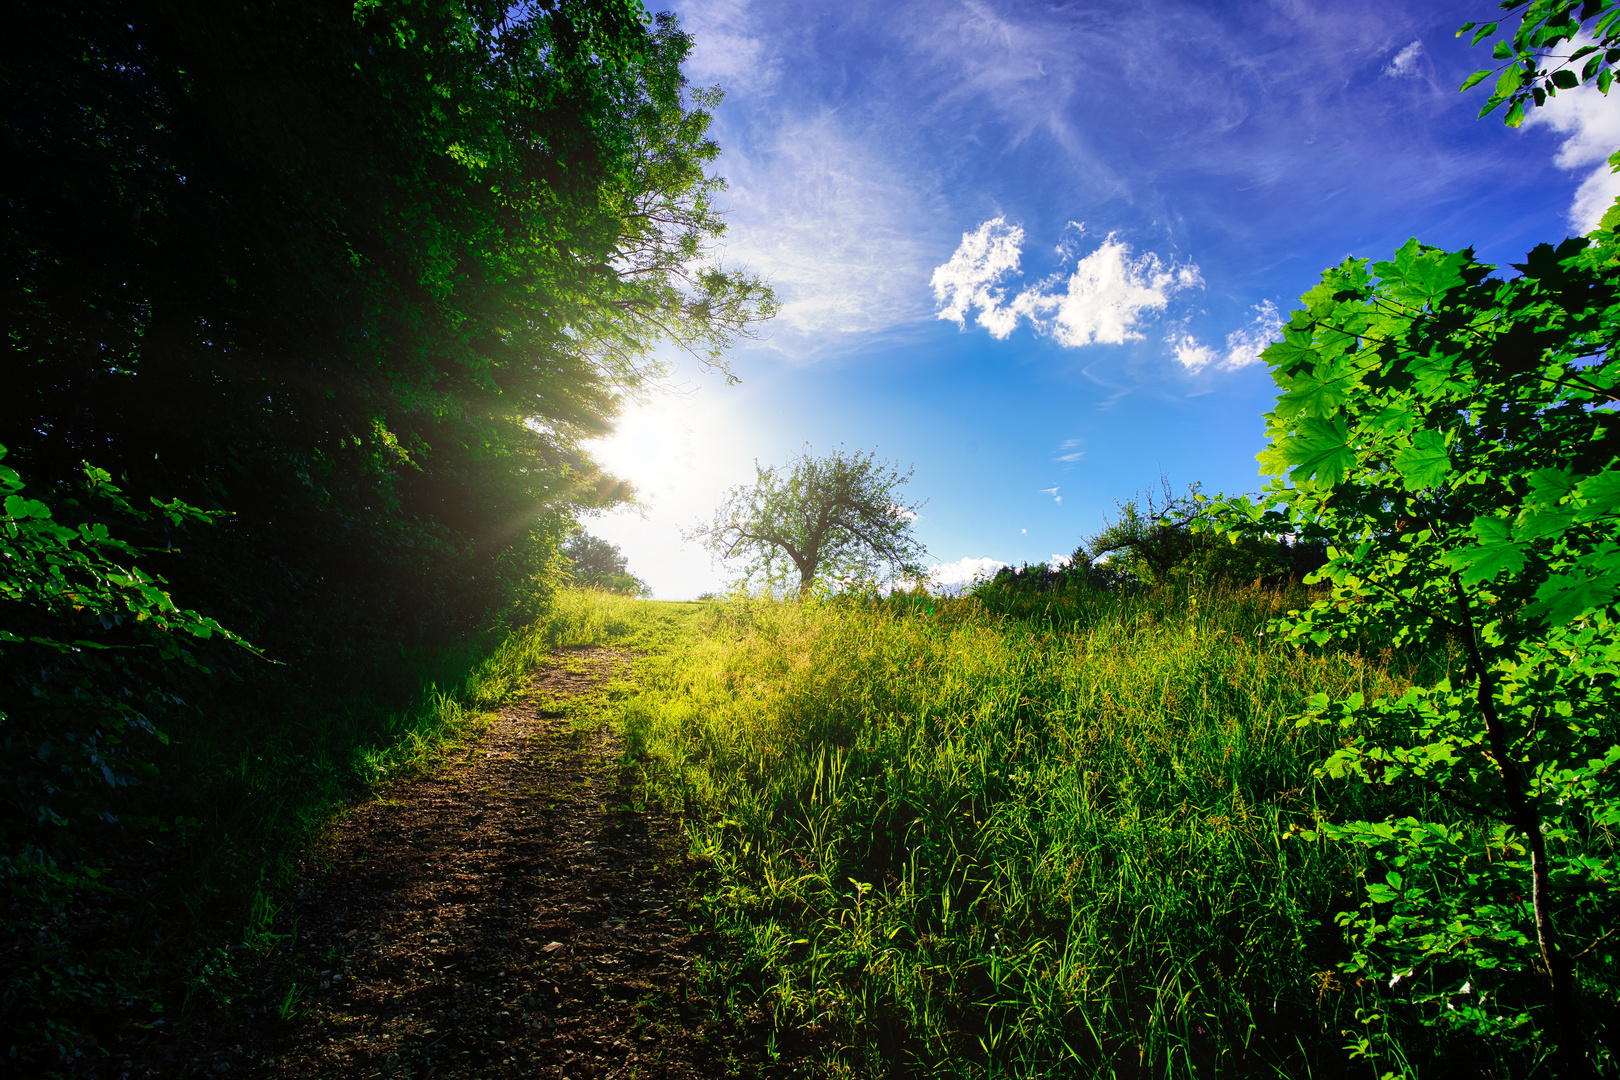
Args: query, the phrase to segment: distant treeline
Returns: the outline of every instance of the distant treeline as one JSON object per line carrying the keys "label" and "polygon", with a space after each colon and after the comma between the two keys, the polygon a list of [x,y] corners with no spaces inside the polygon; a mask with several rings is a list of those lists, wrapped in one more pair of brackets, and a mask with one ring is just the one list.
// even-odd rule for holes
{"label": "distant treeline", "polygon": [[1004,567],[978,589],[1020,593],[1040,593],[1073,589],[1132,590],[1147,585],[1172,584],[1255,584],[1275,588],[1299,582],[1328,561],[1325,543],[1285,535],[1263,538],[1219,533],[1205,527],[1209,523],[1197,483],[1178,496],[1161,477],[1160,488],[1117,503],[1117,515],[1102,531],[1083,540],[1068,559],[1057,566],[1046,563]]}

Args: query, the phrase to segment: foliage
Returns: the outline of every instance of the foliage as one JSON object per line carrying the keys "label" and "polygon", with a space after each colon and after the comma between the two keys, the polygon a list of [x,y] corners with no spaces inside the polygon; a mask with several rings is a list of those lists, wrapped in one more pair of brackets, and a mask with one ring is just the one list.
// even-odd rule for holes
{"label": "foliage", "polygon": [[744,560],[744,582],[759,579],[772,589],[792,577],[800,595],[810,595],[817,585],[862,588],[877,582],[881,574],[917,579],[926,575],[919,564],[926,552],[911,531],[920,504],[905,504],[900,489],[911,477],[911,469],[902,474],[895,463],[878,461],[873,452],[835,450],[825,457],[813,457],[808,448],[784,467],[756,465],[756,483],[732,488],[710,523],[685,532],[685,539],[700,539],[709,550],[723,558]]}
{"label": "foliage", "polygon": [[993,592],[1049,592],[1070,589],[1113,590],[1168,583],[1231,584],[1258,583],[1272,588],[1294,584],[1323,563],[1322,546],[1289,536],[1219,534],[1207,528],[1209,510],[1196,482],[1182,495],[1176,495],[1162,476],[1160,493],[1138,493],[1136,497],[1116,502],[1119,515],[1100,532],[1084,539],[1071,556],[1059,565],[1005,567],[973,591],[984,600]]}
{"label": "foliage", "polygon": [[992,594],[1022,593],[1038,594],[1076,589],[1099,591],[1133,590],[1141,586],[1140,579],[1115,561],[1088,562],[1083,554],[1057,565],[1043,563],[1001,567],[992,577],[977,583],[967,591],[984,601]]}
{"label": "foliage", "polygon": [[1084,540],[1073,556],[1072,564],[1120,564],[1118,569],[1142,582],[1163,583],[1176,579],[1237,584],[1257,581],[1274,587],[1298,580],[1321,564],[1321,548],[1288,535],[1220,535],[1204,527],[1209,514],[1198,483],[1190,484],[1185,494],[1175,495],[1166,478],[1160,477],[1160,493],[1145,492],[1132,499],[1116,502],[1119,517],[1098,533]]}
{"label": "foliage", "polygon": [[64,1013],[94,992],[84,985],[85,956],[52,958],[57,997],[32,1014],[19,1000],[17,981],[39,975],[9,940],[29,941],[31,954],[51,940],[48,912],[59,909],[78,891],[95,888],[106,868],[98,850],[108,842],[150,842],[163,823],[137,812],[119,793],[157,778],[156,759],[169,737],[157,721],[173,715],[210,672],[194,646],[211,639],[246,648],[244,642],[213,619],[175,603],[161,578],[142,569],[138,562],[157,553],[121,539],[98,516],[137,526],[160,516],[178,532],[213,526],[214,517],[176,500],[134,506],[104,470],[85,465],[82,480],[55,508],[25,493],[24,479],[13,469],[0,463],[0,769],[0,890],[8,909],[0,921],[0,940],[8,940],[0,970],[0,1016],[11,1026],[56,1039],[63,1050],[72,1043]]}
{"label": "foliage", "polygon": [[[1565,1076],[1613,1065],[1613,1032],[1604,1025],[1619,999],[1610,937],[1620,896],[1613,829],[1620,821],[1620,484],[1619,363],[1612,351],[1620,326],[1620,271],[1611,234],[1539,247],[1505,280],[1465,251],[1449,252],[1409,242],[1390,261],[1351,260],[1326,273],[1265,355],[1280,390],[1261,463],[1272,481],[1259,504],[1240,499],[1227,506],[1229,527],[1250,531],[1297,531],[1330,544],[1320,578],[1332,591],[1285,622],[1291,641],[1320,646],[1336,640],[1397,649],[1455,647],[1458,656],[1445,677],[1395,696],[1317,695],[1305,722],[1336,731],[1342,745],[1323,766],[1327,775],[1446,800],[1460,812],[1436,818],[1409,808],[1385,819],[1328,824],[1321,832],[1369,850],[1362,907],[1341,917],[1357,947],[1345,970],[1393,989],[1386,1007],[1544,1053],[1549,1036],[1560,1045]],[[1375,1056],[1381,1049],[1371,1035],[1356,1047]]]}
{"label": "foliage", "polygon": [[[707,256],[721,230],[708,121],[719,91],[688,88],[679,68],[692,43],[670,16],[652,21],[633,0],[380,0],[232,5],[104,0],[19,6],[0,38],[0,82],[4,87],[0,308],[8,350],[0,434],[29,487],[6,524],[43,562],[6,566],[6,631],[4,684],[7,743],[0,834],[48,845],[29,857],[78,892],[13,896],[7,931],[31,924],[89,954],[124,941],[121,975],[40,943],[4,952],[5,1008],[49,1018],[67,1047],[93,996],[106,1029],[133,1021],[123,1004],[162,984],[166,1007],[191,999],[189,971],[212,968],[198,939],[241,929],[265,872],[354,773],[351,754],[398,754],[453,711],[433,708],[504,635],[549,615],[559,581],[556,550],[580,513],[621,500],[627,489],[592,462],[585,443],[607,430],[623,396],[659,370],[649,350],[664,338],[723,369],[722,349],[775,306],[766,285]],[[102,889],[90,876],[112,864],[140,888]],[[274,663],[250,662],[220,624],[253,641]],[[152,826],[136,840],[111,834],[139,820]],[[58,586],[95,602],[61,608]],[[195,611],[162,606],[170,589]]]}
{"label": "foliage", "polygon": [[1076,554],[1092,562],[1108,557],[1108,561],[1121,560],[1125,569],[1142,581],[1157,583],[1167,580],[1175,567],[1185,562],[1193,553],[1198,537],[1190,526],[1203,515],[1203,507],[1197,498],[1199,485],[1195,483],[1181,497],[1174,493],[1167,478],[1160,476],[1160,493],[1148,491],[1128,500],[1116,501],[1117,519],[1111,522],[1105,520],[1105,529],[1083,541]]}
{"label": "foliage", "polygon": [[[16,471],[0,463],[0,653],[5,659],[5,678],[0,684],[0,720],[6,814],[0,817],[0,846],[9,852],[39,850],[39,830],[68,825],[71,819],[116,821],[96,792],[136,784],[151,771],[149,741],[165,739],[150,717],[170,704],[188,669],[206,675],[208,671],[185,640],[219,638],[242,646],[242,640],[210,618],[175,604],[161,578],[141,570],[135,560],[152,553],[115,537],[105,523],[86,521],[70,526],[43,501],[24,495],[24,481]],[[105,471],[86,465],[80,495],[59,508],[84,514],[96,507],[136,522],[161,515],[181,527],[213,524],[210,516],[177,500],[142,510],[130,504]],[[0,875],[19,873],[16,858],[0,855]]]}
{"label": "foliage", "polygon": [[[980,600],[911,597],[800,603],[739,600],[713,605],[695,635],[637,663],[638,694],[621,702],[619,719],[654,798],[686,814],[692,851],[708,869],[698,880],[699,966],[721,997],[774,1018],[776,1046],[817,1046],[834,1076],[1341,1076],[1340,1035],[1373,994],[1335,972],[1344,942],[1326,913],[1348,905],[1354,849],[1280,838],[1323,817],[1380,813],[1385,792],[1324,783],[1312,771],[1336,747],[1338,732],[1291,724],[1303,688],[1397,696],[1409,675],[1346,653],[1304,654],[1259,631],[1302,596],[1252,588],[997,596],[994,611]],[[1462,1075],[1499,1067],[1462,1041],[1419,1027],[1402,1032],[1415,1058],[1448,1053]]]}
{"label": "foliage", "polygon": [[[1614,78],[1613,64],[1620,60],[1620,5],[1609,0],[1505,0],[1498,7],[1509,12],[1524,9],[1514,33],[1495,38],[1493,58],[1504,63],[1497,67],[1474,71],[1459,88],[1464,92],[1496,75],[1490,96],[1478,115],[1482,118],[1505,102],[1509,105],[1503,121],[1512,128],[1522,124],[1527,101],[1539,108],[1560,89],[1569,90],[1590,83],[1606,96]],[[1499,35],[1499,22],[1469,22],[1458,30],[1457,37],[1471,32],[1472,46]]]}
{"label": "foliage", "polygon": [[650,596],[650,590],[644,581],[629,572],[626,558],[615,545],[594,536],[583,530],[578,530],[566,541],[561,552],[568,570],[576,584],[607,591],[640,597]]}
{"label": "foliage", "polygon": [[705,246],[721,232],[707,123],[716,92],[687,90],[679,67],[691,44],[671,17],[650,25],[635,2],[404,0],[343,6],[108,3],[26,6],[0,45],[10,108],[4,126],[4,318],[13,352],[0,429],[42,489],[70,479],[82,458],[95,460],[131,492],[176,494],[201,507],[232,512],[229,524],[164,569],[179,589],[280,659],[294,661],[380,632],[440,637],[480,630],[520,599],[578,511],[613,503],[626,489],[592,463],[582,443],[606,431],[622,391],[658,369],[646,350],[664,336],[709,360],[773,306],[764,284],[707,260]]}

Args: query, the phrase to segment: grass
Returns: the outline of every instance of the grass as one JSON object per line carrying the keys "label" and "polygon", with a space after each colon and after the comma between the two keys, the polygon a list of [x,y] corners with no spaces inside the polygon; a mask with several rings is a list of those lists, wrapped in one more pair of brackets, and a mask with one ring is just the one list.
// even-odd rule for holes
{"label": "grass", "polygon": [[693,634],[638,665],[640,693],[617,705],[632,757],[644,767],[649,796],[688,816],[693,853],[706,865],[696,916],[729,945],[709,958],[711,980],[735,1010],[764,1009],[774,1020],[777,1046],[811,1045],[827,1076],[1341,1076],[1369,994],[1337,976],[1344,941],[1331,916],[1352,903],[1353,869],[1345,848],[1283,837],[1322,818],[1382,814],[1375,788],[1320,783],[1312,770],[1330,749],[1319,732],[1292,723],[1309,692],[1389,694],[1413,675],[1351,655],[1309,655],[1267,642],[1262,628],[1291,598],[1258,590],[1106,596],[1069,594],[978,600],[903,598],[873,603],[787,604],[739,601],[710,605]]}

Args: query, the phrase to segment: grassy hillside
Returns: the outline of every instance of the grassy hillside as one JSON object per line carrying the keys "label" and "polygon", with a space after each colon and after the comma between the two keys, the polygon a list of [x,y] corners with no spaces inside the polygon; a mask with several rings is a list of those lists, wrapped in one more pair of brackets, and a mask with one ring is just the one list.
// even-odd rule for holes
{"label": "grassy hillside", "polygon": [[1385,814],[1377,789],[1317,781],[1312,770],[1330,749],[1319,729],[1297,729],[1293,719],[1310,692],[1387,694],[1422,672],[1345,654],[1309,655],[1268,642],[1262,628],[1290,598],[1258,590],[1113,596],[1101,594],[815,604],[715,603],[690,639],[640,664],[641,694],[622,703],[620,717],[652,796],[691,816],[693,851],[708,864],[698,912],[729,944],[706,961],[736,1010],[764,1009],[774,1016],[779,1043],[819,1043],[835,1075],[1044,1076],[1338,1076],[1372,1006],[1371,988],[1346,985],[1335,968],[1346,950],[1333,913],[1354,904],[1349,850],[1285,835],[1324,817]]}

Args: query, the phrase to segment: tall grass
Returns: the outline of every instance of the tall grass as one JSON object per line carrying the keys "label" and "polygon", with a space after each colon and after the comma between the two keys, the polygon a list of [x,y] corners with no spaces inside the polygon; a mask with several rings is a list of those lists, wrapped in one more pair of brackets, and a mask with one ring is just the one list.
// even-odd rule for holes
{"label": "tall grass", "polygon": [[831,1067],[864,1076],[1305,1076],[1339,1074],[1362,995],[1334,973],[1343,943],[1331,915],[1350,903],[1351,869],[1342,850],[1283,836],[1324,816],[1381,812],[1345,801],[1378,797],[1367,787],[1324,787],[1311,772],[1329,750],[1321,733],[1292,723],[1305,694],[1398,691],[1403,679],[1354,655],[1308,655],[1266,641],[1262,628],[1291,598],[1259,590],[1122,596],[1072,594],[973,600],[905,598],[870,604],[715,604],[688,643],[640,665],[642,692],[619,706],[632,754],[644,763],[651,792],[690,815],[694,851],[710,865],[701,909],[734,948],[713,974],[772,1013],[779,1037],[823,1044]]}

